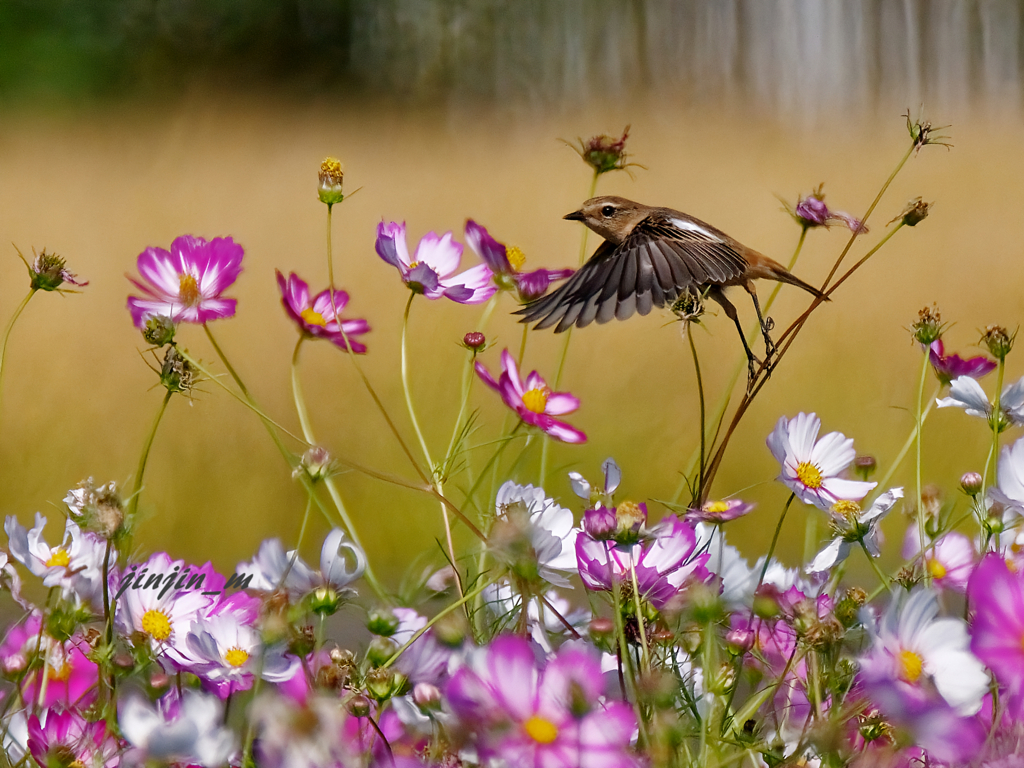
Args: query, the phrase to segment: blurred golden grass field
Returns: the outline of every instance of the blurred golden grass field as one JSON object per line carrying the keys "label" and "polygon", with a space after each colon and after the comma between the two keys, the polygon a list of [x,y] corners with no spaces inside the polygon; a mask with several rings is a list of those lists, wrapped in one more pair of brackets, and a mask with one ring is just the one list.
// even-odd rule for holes
{"label": "blurred golden grass field", "polygon": [[[692,111],[659,103],[606,106],[560,116],[433,112],[323,101],[300,104],[271,98],[196,94],[164,105],[98,107],[59,114],[23,111],[0,116],[0,318],[4,324],[28,287],[14,247],[56,250],[89,285],[80,296],[37,295],[15,328],[8,351],[0,419],[0,510],[28,522],[37,509],[49,516],[51,541],[65,491],[87,476],[129,484],[162,394],[140,353],[145,347],[124,306],[137,254],[150,244],[166,247],[179,234],[230,235],[246,247],[244,272],[229,294],[239,300],[237,317],[212,324],[220,342],[263,408],[298,433],[288,377],[296,330],[281,308],[273,270],[297,271],[317,292],[326,286],[325,208],[316,198],[317,164],[327,154],[344,161],[347,190],[363,188],[335,211],[337,282],[353,295],[347,314],[370,320],[365,368],[412,444],[399,381],[399,334],[406,290],[374,251],[375,225],[382,219],[407,220],[412,244],[427,230],[461,230],[469,216],[526,253],[527,267],[576,265],[581,228],[560,218],[579,205],[589,185],[588,169],[559,139],[615,132],[632,123],[629,152],[645,169],[603,176],[598,191],[688,211],[780,261],[787,262],[800,232],[774,195],[793,200],[823,181],[830,205],[861,215],[909,143],[899,114],[796,131],[751,113]],[[841,430],[885,469],[912,428],[920,355],[906,331],[921,307],[936,301],[948,322],[947,347],[969,353],[986,323],[1016,327],[1021,320],[1024,128],[1019,119],[973,121],[968,116],[950,129],[955,148],[928,147],[907,165],[871,221],[871,233],[850,255],[858,259],[912,196],[936,201],[930,219],[899,234],[816,314],[737,432],[712,494],[757,500],[757,512],[730,527],[731,537],[751,557],[764,552],[786,494],[764,441],[779,416],[816,410],[828,431]],[[210,382],[193,402],[174,397],[157,436],[147,470],[138,547],[231,569],[271,535],[294,543],[304,505],[303,494],[256,418]],[[583,401],[570,420],[590,436],[585,447],[556,446],[547,490],[579,513],[564,473],[573,468],[596,480],[601,460],[613,455],[624,469],[623,498],[669,499],[698,437],[695,383],[688,351],[666,312],[574,333],[563,384]],[[409,477],[413,475],[347,359],[328,343],[306,344],[301,372],[317,435],[328,447],[372,466]],[[339,482],[373,563],[393,584],[422,552],[440,564],[438,506],[428,497],[349,472]],[[416,300],[410,340],[413,392],[435,456],[444,453],[458,406],[463,333],[476,330],[481,308]],[[953,409],[935,412],[925,427],[924,477],[956,500],[959,474],[980,468],[989,445],[983,423]],[[711,409],[741,353],[734,328],[720,311],[697,336]],[[812,231],[795,273],[819,284],[846,240],[843,232]],[[505,296],[486,331],[494,346],[482,358],[495,371],[502,346],[517,348],[521,335]],[[524,366],[553,380],[562,337],[531,333]],[[473,444],[495,439],[506,411],[493,393],[477,385],[472,399],[481,416]],[[787,286],[772,311],[779,331],[807,305],[807,295]],[[778,552],[791,565],[803,555],[803,520],[792,514]],[[182,326],[179,341],[221,371],[200,328]],[[1008,358],[1008,382],[1024,374],[1024,348]],[[326,524],[318,519],[303,551],[314,557]],[[524,464],[518,481],[535,481],[537,451]],[[753,318],[750,303],[740,291],[735,298],[746,326]],[[895,566],[898,544],[891,540],[882,566]],[[885,529],[896,539],[906,524],[894,516]],[[913,466],[908,460],[897,480],[912,484]],[[472,454],[479,469],[491,448]]]}

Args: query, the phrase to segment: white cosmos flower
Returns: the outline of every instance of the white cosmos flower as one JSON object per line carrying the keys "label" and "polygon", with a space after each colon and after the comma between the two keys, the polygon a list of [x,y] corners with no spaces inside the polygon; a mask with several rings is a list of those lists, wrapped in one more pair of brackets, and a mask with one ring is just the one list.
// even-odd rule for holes
{"label": "white cosmos flower", "polygon": [[838,500],[860,500],[875,487],[876,483],[843,479],[838,475],[853,462],[855,455],[852,440],[837,432],[832,432],[817,440],[821,420],[814,414],[800,413],[792,419],[781,417],[766,442],[773,455],[781,464],[780,480],[803,502],[827,510]]}
{"label": "white cosmos flower", "polygon": [[519,485],[512,481],[508,481],[499,488],[496,498],[496,512],[499,518],[506,517],[517,508],[525,511],[529,516],[529,530],[531,542],[537,557],[540,576],[550,583],[561,587],[572,587],[567,578],[557,571],[572,572],[576,570],[575,542],[578,531],[574,526],[573,513],[546,496],[544,490],[530,485]]}
{"label": "white cosmos flower", "polygon": [[[45,587],[60,587],[65,594],[74,593],[97,607],[102,603],[103,563],[106,548],[106,541],[92,533],[82,532],[77,524],[70,519],[66,521],[63,539],[59,546],[50,547],[42,536],[47,519],[37,512],[35,516],[35,526],[28,531],[12,516],[7,517],[4,531],[8,534],[10,554],[35,575],[41,577]],[[111,566],[116,560],[116,552],[111,550]]]}
{"label": "white cosmos flower", "polygon": [[348,541],[343,530],[336,528],[330,531],[325,538],[321,551],[320,571],[316,571],[299,558],[294,550],[286,553],[279,539],[264,540],[252,563],[241,563],[236,572],[252,574],[251,588],[263,591],[272,591],[283,585],[293,598],[298,599],[321,587],[328,587],[342,594],[346,592],[345,588],[361,576],[366,566],[366,555],[354,544]]}
{"label": "white cosmos flower", "polygon": [[[987,419],[991,417],[994,407],[978,381],[970,376],[964,375],[954,380],[950,386],[948,397],[936,400],[936,405],[941,408],[948,407],[962,407],[968,415]],[[1016,382],[1008,385],[1003,389],[1000,398],[1000,409],[1012,425],[1024,425],[1024,377]]]}
{"label": "white cosmos flower", "polygon": [[932,590],[921,587],[908,595],[902,591],[893,599],[874,631],[874,647],[861,662],[863,672],[869,681],[893,680],[916,688],[931,679],[942,698],[962,716],[973,715],[980,710],[983,696],[988,690],[989,678],[981,662],[969,651],[970,639],[964,622],[956,618],[937,618],[939,608],[936,595]]}
{"label": "white cosmos flower", "polygon": [[223,718],[223,705],[214,697],[187,689],[179,700],[175,700],[170,693],[153,706],[140,695],[132,695],[120,706],[119,725],[126,740],[141,753],[140,758],[162,762],[190,763],[211,768],[225,764],[236,752],[235,738],[232,732],[221,725]]}
{"label": "white cosmos flower", "polygon": [[903,488],[894,488],[879,496],[867,510],[861,510],[857,502],[841,501],[835,503],[830,510],[834,522],[836,535],[807,567],[807,573],[821,573],[829,570],[835,565],[848,557],[852,546],[862,541],[872,557],[880,556],[879,539],[879,524],[903,495]]}
{"label": "white cosmos flower", "polygon": [[1020,438],[1010,446],[1006,446],[1001,450],[998,466],[998,486],[989,489],[989,496],[991,500],[1003,505],[1006,509],[1014,512],[1019,515],[1024,515],[1024,438]]}

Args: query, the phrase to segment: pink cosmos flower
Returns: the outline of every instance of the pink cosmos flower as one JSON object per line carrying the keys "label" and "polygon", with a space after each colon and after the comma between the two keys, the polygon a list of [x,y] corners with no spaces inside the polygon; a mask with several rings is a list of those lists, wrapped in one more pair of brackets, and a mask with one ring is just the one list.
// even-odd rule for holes
{"label": "pink cosmos flower", "polygon": [[241,592],[225,595],[193,622],[185,640],[182,659],[179,665],[200,677],[207,688],[223,699],[236,692],[250,689],[253,685],[260,656],[263,650],[258,631],[255,627],[260,608],[260,600]]}
{"label": "pink cosmos flower", "polygon": [[546,768],[577,768],[581,766],[599,766],[603,768],[632,768],[639,764],[630,751],[630,741],[636,728],[636,720],[631,708],[621,702],[599,702],[604,685],[599,660],[578,644],[566,643],[544,669],[539,669],[530,644],[522,638],[506,636],[494,640],[489,647],[480,650],[453,677],[446,690],[451,708],[464,725],[474,733],[478,751],[484,762],[496,759],[509,766],[534,766]]}
{"label": "pink cosmos flower", "polygon": [[[974,568],[975,560],[974,545],[966,535],[954,531],[948,533],[932,544],[926,546],[926,553],[924,564],[933,584],[940,589],[948,589],[962,593],[966,592],[969,579]],[[902,555],[905,560],[916,558],[920,552],[920,537],[917,525],[913,524],[908,527],[904,539]]]}
{"label": "pink cosmos flower", "polygon": [[545,293],[552,283],[566,279],[574,273],[573,269],[550,270],[540,269],[529,272],[520,271],[526,258],[517,247],[509,247],[495,240],[486,229],[472,220],[468,220],[465,227],[465,237],[468,244],[481,258],[494,274],[494,281],[499,288],[506,290],[516,290],[521,301],[528,301],[539,297]]}
{"label": "pink cosmos flower", "polygon": [[211,241],[185,234],[173,241],[170,252],[158,247],[149,247],[138,256],[137,265],[144,282],[129,276],[129,280],[143,293],[143,297],[129,296],[128,307],[136,327],[143,328],[148,317],[155,316],[168,316],[174,322],[204,323],[210,320],[232,317],[235,313],[236,299],[221,298],[222,292],[236,280],[240,272],[244,251],[231,237],[215,238]]}
{"label": "pink cosmos flower", "polygon": [[[67,707],[89,705],[95,698],[99,676],[97,665],[85,655],[92,650],[86,641],[78,634],[62,644],[44,632],[40,639],[40,616],[35,612],[22,623],[9,630],[0,649],[0,669],[7,675],[16,675],[25,670],[32,658],[39,654],[46,660],[46,687],[41,704],[45,707],[60,705]],[[21,694],[26,701],[38,701],[43,675],[38,666],[21,680]]]}
{"label": "pink cosmos flower", "polygon": [[64,710],[49,709],[43,711],[43,718],[33,715],[28,718],[28,747],[39,766],[64,765],[87,766],[91,768],[115,768],[119,762],[119,745],[113,734],[108,732],[107,725],[104,721],[88,722],[77,710]]}
{"label": "pink cosmos flower", "polygon": [[867,233],[867,228],[862,222],[851,215],[843,212],[830,210],[824,200],[825,196],[821,185],[809,195],[799,199],[795,207],[790,208],[788,202],[784,204],[799,224],[806,228],[824,227],[828,228],[833,224],[838,223],[845,226],[853,232]]}
{"label": "pink cosmos flower", "polygon": [[935,373],[941,383],[947,386],[955,379],[961,376],[968,376],[975,379],[982,378],[996,368],[997,363],[983,355],[965,359],[956,354],[945,355],[944,346],[941,339],[936,339],[929,347],[929,359]]}
{"label": "pink cosmos flower", "polygon": [[493,282],[491,269],[485,264],[478,265],[456,275],[462,256],[462,246],[453,240],[451,231],[442,236],[429,232],[420,240],[414,259],[410,257],[406,242],[406,224],[380,222],[377,229],[376,251],[382,259],[398,269],[402,279],[414,292],[423,294],[429,299],[448,298],[459,303],[468,304],[482,303],[495,294],[497,288]]}
{"label": "pink cosmos flower", "polygon": [[852,440],[837,432],[832,432],[817,440],[821,422],[815,414],[800,413],[791,420],[781,416],[772,433],[767,439],[767,446],[783,467],[779,478],[802,502],[827,510],[838,500],[860,500],[878,484],[844,479],[839,476],[853,461],[856,455]]}
{"label": "pink cosmos flower", "polygon": [[707,501],[700,508],[688,509],[683,518],[691,524],[703,522],[718,524],[736,519],[749,513],[755,508],[756,504],[736,499],[720,501]]}
{"label": "pink cosmos flower", "polygon": [[502,354],[502,373],[497,381],[480,362],[475,363],[476,372],[487,385],[499,393],[506,405],[517,412],[524,423],[537,427],[552,437],[567,443],[584,443],[587,436],[581,431],[552,417],[573,412],[578,409],[580,403],[576,397],[568,393],[552,391],[536,371],[530,372],[524,384],[513,356],[505,349]]}
{"label": "pink cosmos flower", "polygon": [[969,580],[967,591],[968,600],[974,612],[971,628],[971,650],[991,669],[1000,685],[1009,692],[1009,702],[1019,720],[1024,716],[1024,578],[1021,573],[1012,572],[1000,555],[993,553],[984,557]]}
{"label": "pink cosmos flower", "polygon": [[706,581],[711,575],[704,566],[711,556],[707,553],[694,556],[697,540],[694,528],[673,515],[647,531],[636,544],[617,547],[614,542],[595,539],[589,533],[581,532],[576,539],[577,562],[582,580],[588,589],[596,591],[610,591],[617,584],[632,581],[631,563],[636,572],[637,584],[641,595],[660,610],[689,580]]}
{"label": "pink cosmos flower", "polygon": [[327,288],[311,300],[308,284],[292,272],[286,280],[280,271],[275,271],[282,298],[282,303],[287,313],[298,325],[301,333],[308,336],[327,339],[343,350],[347,349],[345,338],[347,336],[354,352],[361,354],[366,352],[366,346],[353,337],[369,332],[370,327],[365,319],[342,320],[340,329],[335,311],[339,313],[346,307],[349,300],[347,292],[340,290],[334,290],[334,303],[332,307],[331,290]]}

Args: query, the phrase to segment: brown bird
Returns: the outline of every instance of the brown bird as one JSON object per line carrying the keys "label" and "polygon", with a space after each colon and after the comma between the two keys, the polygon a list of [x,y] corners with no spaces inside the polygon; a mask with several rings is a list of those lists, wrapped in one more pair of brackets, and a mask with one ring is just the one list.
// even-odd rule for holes
{"label": "brown bird", "polygon": [[614,319],[625,320],[635,313],[646,315],[655,307],[670,305],[685,291],[705,293],[719,304],[736,325],[748,359],[748,376],[753,379],[755,358],[745,338],[735,307],[725,296],[724,287],[742,285],[752,297],[766,345],[766,360],[770,360],[775,348],[769,334],[773,324],[763,318],[753,280],[770,279],[800,287],[818,297],[825,298],[819,290],[794,276],[781,264],[744,245],[719,230],[691,216],[669,208],[652,207],[614,196],[601,196],[586,201],[580,209],[563,217],[568,220],[580,221],[605,239],[588,261],[561,287],[518,310],[524,324],[536,321],[535,330],[555,326],[555,332],[562,332],[574,325],[581,327]]}

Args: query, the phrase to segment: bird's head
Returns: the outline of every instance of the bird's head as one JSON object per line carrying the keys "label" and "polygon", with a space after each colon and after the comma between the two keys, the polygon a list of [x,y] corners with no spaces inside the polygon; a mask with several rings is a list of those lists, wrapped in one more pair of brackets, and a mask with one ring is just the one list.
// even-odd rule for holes
{"label": "bird's head", "polygon": [[583,222],[587,226],[613,244],[620,244],[638,222],[644,219],[650,211],[650,207],[616,196],[600,196],[586,201],[579,210],[566,215],[564,219]]}

